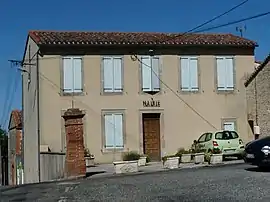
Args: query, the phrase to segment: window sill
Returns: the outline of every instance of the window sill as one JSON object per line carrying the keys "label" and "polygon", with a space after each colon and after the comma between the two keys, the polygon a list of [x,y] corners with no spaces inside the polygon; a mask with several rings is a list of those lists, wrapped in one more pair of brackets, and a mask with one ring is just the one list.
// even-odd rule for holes
{"label": "window sill", "polygon": [[125,148],[117,148],[113,149],[112,147],[112,149],[104,148],[102,150],[103,155],[104,154],[119,153],[127,152],[129,151]]}
{"label": "window sill", "polygon": [[217,94],[235,94],[236,93],[236,89],[232,89],[234,90],[216,90]]}
{"label": "window sill", "polygon": [[200,92],[199,88],[198,90],[182,90],[178,91],[178,93],[185,94],[196,94],[200,93]]}
{"label": "window sill", "polygon": [[122,95],[125,93],[123,91],[119,92],[106,92],[102,91],[101,94],[102,95],[107,96],[118,95]]}
{"label": "window sill", "polygon": [[61,96],[83,96],[87,93],[83,92],[77,92],[71,93],[67,92],[69,93],[65,92],[63,92],[62,91]]}

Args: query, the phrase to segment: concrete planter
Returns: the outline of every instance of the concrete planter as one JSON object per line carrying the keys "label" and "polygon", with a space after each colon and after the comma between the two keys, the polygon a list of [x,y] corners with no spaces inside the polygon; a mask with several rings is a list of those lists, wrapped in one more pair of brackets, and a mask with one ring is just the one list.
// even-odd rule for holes
{"label": "concrete planter", "polygon": [[223,160],[223,155],[221,154],[212,154],[210,157],[210,164],[221,164]]}
{"label": "concrete planter", "polygon": [[174,169],[179,167],[179,157],[170,157],[166,159],[164,163],[164,168],[169,169]]}
{"label": "concrete planter", "polygon": [[137,160],[135,161],[125,161],[113,162],[115,171],[116,174],[129,173],[138,172],[138,162]]}
{"label": "concrete planter", "polygon": [[146,164],[146,158],[148,157],[140,157],[140,159],[138,161],[138,166],[145,166]]}
{"label": "concrete planter", "polygon": [[181,163],[190,163],[191,161],[191,154],[182,154],[181,157]]}
{"label": "concrete planter", "polygon": [[194,156],[194,163],[196,164],[200,164],[204,163],[204,155],[206,154],[202,153],[195,153]]}
{"label": "concrete planter", "polygon": [[94,158],[92,157],[85,157],[86,167],[89,167],[94,166]]}

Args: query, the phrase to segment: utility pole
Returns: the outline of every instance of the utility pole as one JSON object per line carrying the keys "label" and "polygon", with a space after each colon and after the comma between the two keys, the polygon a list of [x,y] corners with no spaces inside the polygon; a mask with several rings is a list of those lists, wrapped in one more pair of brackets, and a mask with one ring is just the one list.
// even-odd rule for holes
{"label": "utility pole", "polygon": [[242,26],[238,26],[236,27],[236,31],[239,32],[241,37],[243,37],[243,33],[247,30],[246,25]]}

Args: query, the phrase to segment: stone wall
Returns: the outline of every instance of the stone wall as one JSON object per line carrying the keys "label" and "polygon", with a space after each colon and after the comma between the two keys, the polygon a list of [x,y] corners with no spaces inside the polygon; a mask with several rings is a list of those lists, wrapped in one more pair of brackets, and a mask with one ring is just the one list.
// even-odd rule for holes
{"label": "stone wall", "polygon": [[264,67],[264,69],[259,72],[255,79],[253,79],[251,83],[247,86],[246,91],[247,95],[248,117],[250,119],[254,120],[254,125],[258,125],[260,128],[261,137],[262,136],[270,135],[270,64],[269,64]]}

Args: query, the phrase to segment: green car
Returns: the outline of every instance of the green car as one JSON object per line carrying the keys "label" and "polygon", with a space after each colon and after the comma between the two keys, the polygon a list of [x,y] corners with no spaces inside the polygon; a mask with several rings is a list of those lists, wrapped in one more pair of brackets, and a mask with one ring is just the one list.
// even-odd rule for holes
{"label": "green car", "polygon": [[207,151],[215,149],[213,148],[218,148],[221,150],[224,157],[233,156],[238,157],[238,159],[241,159],[244,151],[244,144],[242,140],[240,139],[238,134],[234,131],[219,131],[214,133],[210,132],[205,133],[200,136],[197,142],[199,144],[203,146],[201,147]]}

